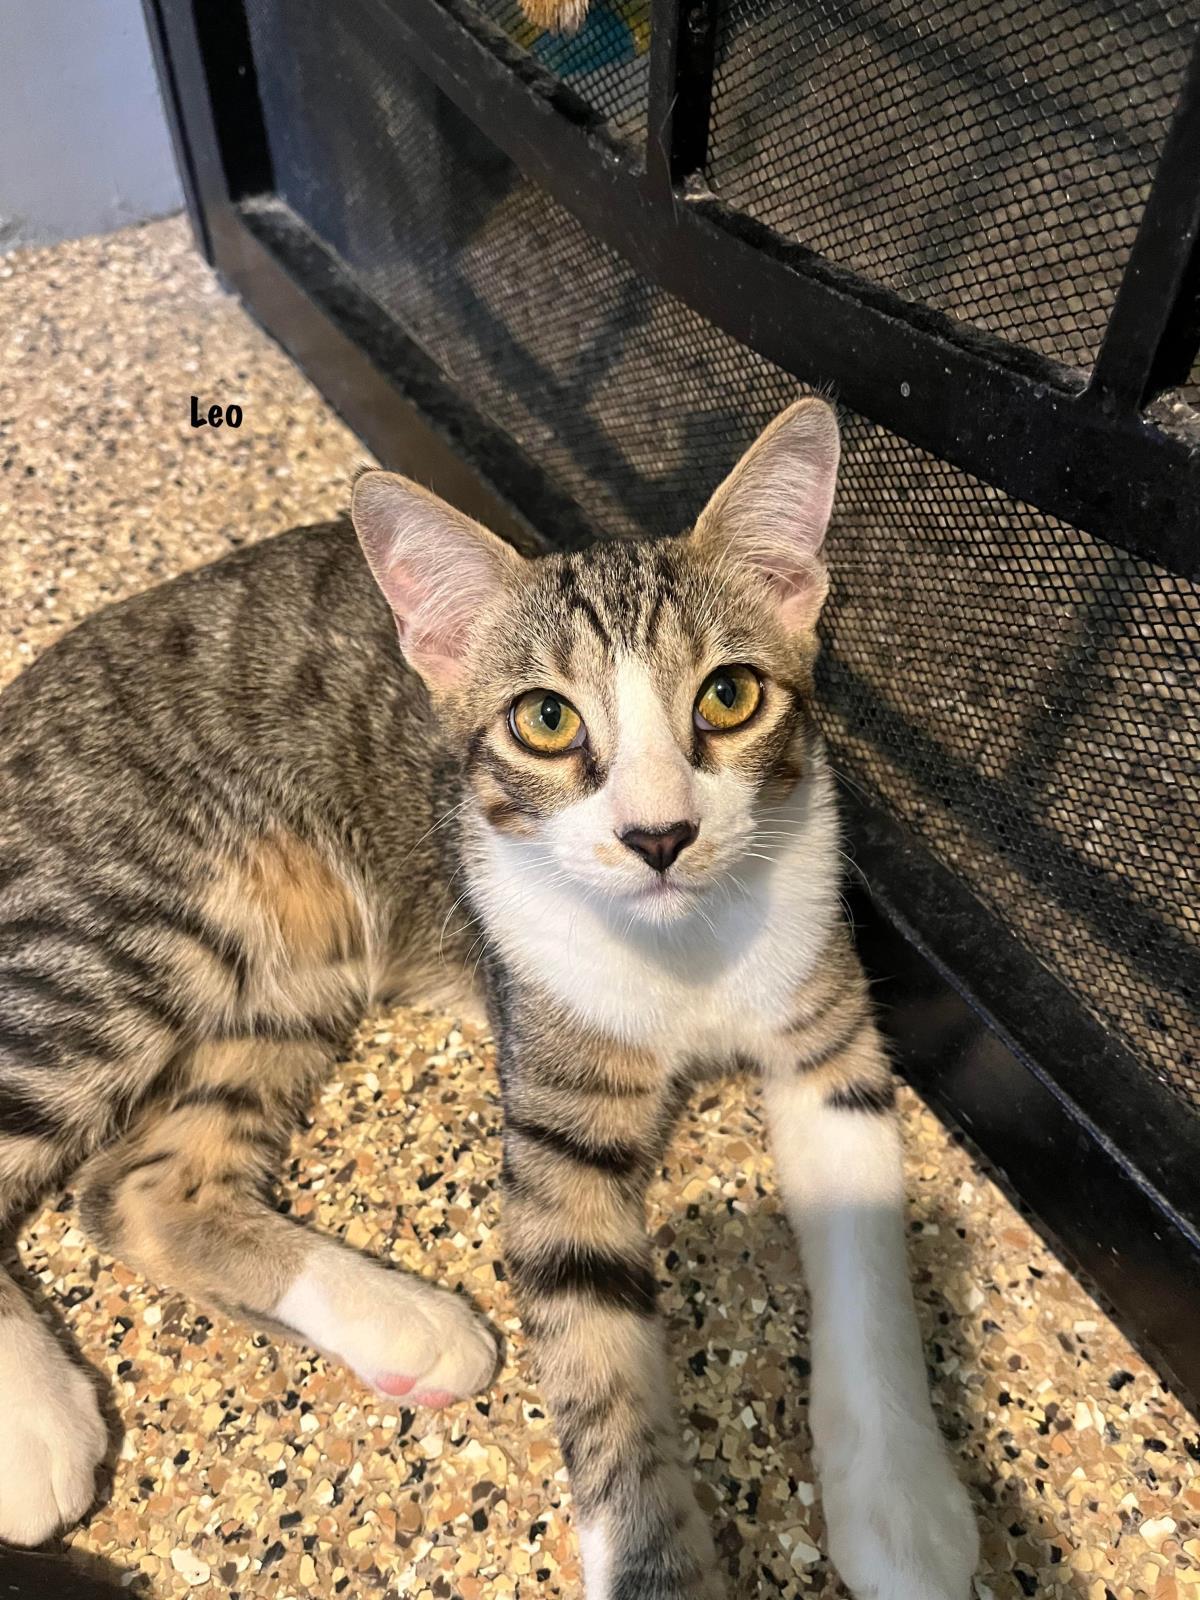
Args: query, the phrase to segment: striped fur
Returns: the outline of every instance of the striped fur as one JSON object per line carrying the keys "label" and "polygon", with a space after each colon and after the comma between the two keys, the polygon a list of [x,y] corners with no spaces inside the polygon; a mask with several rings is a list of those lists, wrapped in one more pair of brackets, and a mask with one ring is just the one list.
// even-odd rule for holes
{"label": "striped fur", "polygon": [[[717,1600],[722,1580],[681,1449],[643,1201],[695,1072],[714,1063],[761,1071],[785,1198],[814,1281],[814,1421],[834,1557],[860,1600],[964,1600],[974,1550],[971,1518],[937,1441],[904,1274],[899,1168],[890,1077],[838,907],[836,816],[811,700],[816,618],[826,586],[820,548],[836,471],[837,429],[829,408],[809,400],[786,412],[728,478],[690,536],[526,560],[406,480],[369,472],[355,485],[356,532],[337,524],[272,539],[101,615],[59,643],[0,698],[0,1225],[77,1167],[86,1222],[99,1241],[152,1277],[330,1351],[381,1393],[443,1405],[488,1382],[496,1346],[463,1301],[293,1226],[270,1206],[279,1152],[347,1030],[373,998],[465,991],[480,956],[500,1055],[507,1266],[571,1476],[590,1600]],[[104,1436],[93,1396],[0,1272],[0,1407],[13,1442],[0,1457],[0,1538],[33,1543],[86,1509]],[[551,757],[520,742],[508,711],[534,689],[574,705],[587,736]],[[751,672],[760,695],[744,723],[720,733],[693,712],[706,680],[731,664]],[[685,843],[668,864],[625,844],[673,830]]]}

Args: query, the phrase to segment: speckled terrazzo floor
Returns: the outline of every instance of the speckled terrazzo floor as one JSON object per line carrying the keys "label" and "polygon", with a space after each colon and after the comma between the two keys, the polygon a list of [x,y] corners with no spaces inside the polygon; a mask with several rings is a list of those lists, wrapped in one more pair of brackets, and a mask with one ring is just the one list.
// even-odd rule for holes
{"label": "speckled terrazzo floor", "polygon": [[[109,1384],[124,1430],[102,1504],[65,1545],[77,1563],[103,1556],[146,1596],[439,1596],[439,1600],[579,1595],[566,1479],[548,1422],[522,1372],[522,1342],[497,1255],[498,1110],[489,1044],[456,1019],[400,1012],[365,1023],[352,1055],[297,1138],[285,1186],[294,1212],[390,1260],[467,1288],[507,1337],[509,1361],[490,1397],[437,1415],[385,1408],[324,1360],[213,1318],[89,1250],[68,1197],[36,1219],[19,1241],[23,1262],[60,1306],[78,1347]],[[90,241],[0,259],[0,682],[89,610],[253,537],[338,509],[363,450],[295,370],[216,286],[177,220]],[[940,1415],[977,1499],[985,1539],[980,1600],[1039,1595],[1074,1600],[1200,1600],[1200,1442],[1196,1426],[997,1191],[914,1098],[905,1094],[914,1271]],[[825,1561],[805,1423],[805,1309],[794,1249],[778,1209],[752,1092],[733,1086],[701,1091],[680,1131],[652,1200],[664,1300],[689,1435],[735,1597],[838,1595]],[[190,393],[245,406],[240,431],[189,428]]]}

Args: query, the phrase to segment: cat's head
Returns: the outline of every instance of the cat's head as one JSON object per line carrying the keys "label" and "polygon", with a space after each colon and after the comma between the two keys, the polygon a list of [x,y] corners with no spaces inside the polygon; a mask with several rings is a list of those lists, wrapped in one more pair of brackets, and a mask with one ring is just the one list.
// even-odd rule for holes
{"label": "cat's head", "polygon": [[406,479],[382,472],[366,472],[355,486],[353,518],[369,564],[395,615],[405,654],[461,749],[480,825],[527,867],[609,901],[639,920],[663,922],[683,916],[750,856],[770,854],[771,822],[803,776],[812,748],[810,695],[816,624],[828,584],[821,549],[833,501],[839,451],[835,413],[820,400],[805,398],[778,417],[719,486],[691,533],[663,540],[599,543],[582,552],[525,559],[486,530]]}

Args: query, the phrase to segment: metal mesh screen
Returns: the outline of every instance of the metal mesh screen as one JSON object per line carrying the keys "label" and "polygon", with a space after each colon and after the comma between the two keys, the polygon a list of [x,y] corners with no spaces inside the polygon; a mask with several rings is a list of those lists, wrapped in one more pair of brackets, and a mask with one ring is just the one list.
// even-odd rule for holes
{"label": "metal mesh screen", "polygon": [[[823,714],[839,774],[873,794],[948,863],[975,894],[1190,1106],[1200,1110],[1200,1064],[1196,1059],[1200,925],[1200,825],[1192,801],[1200,774],[1200,684],[1194,659],[1200,590],[1013,501],[858,417],[847,416],[844,472],[830,543],[834,590],[824,625]],[[679,531],[748,441],[795,392],[794,382],[639,277],[529,183],[413,69],[390,60],[352,0],[334,10],[312,0],[254,0],[259,72],[280,194],[341,257],[358,282],[609,536]],[[330,60],[354,61],[355,94],[324,94]]]}
{"label": "metal mesh screen", "polygon": [[585,23],[573,36],[541,32],[527,21],[516,0],[474,0],[477,8],[513,40],[564,81],[610,123],[612,131],[640,145],[644,142],[647,112],[650,24],[650,0],[592,0]]}
{"label": "metal mesh screen", "polygon": [[722,0],[708,178],[720,198],[882,285],[1079,368],[1090,365],[1136,229],[1197,25],[1194,11],[1166,0],[1040,0],[1036,8],[1016,0]]}

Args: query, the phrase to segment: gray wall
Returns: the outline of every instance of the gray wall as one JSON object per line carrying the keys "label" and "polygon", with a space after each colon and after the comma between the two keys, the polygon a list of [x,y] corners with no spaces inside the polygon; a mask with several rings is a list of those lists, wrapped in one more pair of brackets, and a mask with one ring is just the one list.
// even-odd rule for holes
{"label": "gray wall", "polygon": [[0,0],[0,251],[104,231],[177,210],[183,202],[158,92],[139,0]]}

